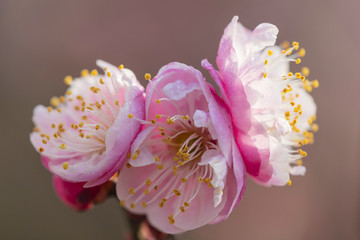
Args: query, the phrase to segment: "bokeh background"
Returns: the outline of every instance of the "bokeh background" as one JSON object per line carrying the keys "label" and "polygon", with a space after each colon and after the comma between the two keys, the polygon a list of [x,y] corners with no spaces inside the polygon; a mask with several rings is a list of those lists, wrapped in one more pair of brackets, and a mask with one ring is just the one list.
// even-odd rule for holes
{"label": "bokeh background", "polygon": [[49,104],[50,97],[62,95],[66,89],[63,80],[65,75],[79,76],[80,70],[84,68],[94,69],[96,59],[100,58],[117,65],[121,63],[135,72],[140,80],[146,71],[155,75],[161,66],[172,61],[180,61],[201,69],[200,62],[205,57],[214,63],[218,44],[224,28],[234,15],[238,15],[241,22],[250,29],[262,22],[271,22],[279,27],[278,43],[284,40],[297,41],[308,50],[302,64],[310,67],[312,79],[320,79],[320,88],[312,93],[318,105],[318,121],[320,128],[314,145],[306,149],[310,153],[304,162],[308,170],[306,176],[294,178],[292,187],[275,187],[267,188],[256,185],[250,180],[243,200],[227,221],[216,225],[211,225],[177,236],[178,240],[257,239],[295,240],[330,239],[360,239],[360,180],[359,137],[360,43],[360,2],[356,0],[342,0],[265,1],[251,0],[237,1],[183,0],[179,1],[165,0],[140,1],[130,0],[79,1],[17,0],[0,0],[0,124],[1,128],[0,147],[0,239],[122,239],[127,223],[115,200],[111,199],[88,212],[77,213],[69,209],[58,200],[52,188],[51,176],[41,164],[39,157],[29,142],[29,134],[33,127],[31,120],[33,106],[37,104]]}

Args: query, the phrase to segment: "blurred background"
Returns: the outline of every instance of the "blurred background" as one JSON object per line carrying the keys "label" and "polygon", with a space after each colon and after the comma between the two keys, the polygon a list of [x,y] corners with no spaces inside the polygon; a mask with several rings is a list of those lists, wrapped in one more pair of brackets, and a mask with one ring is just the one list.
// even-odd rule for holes
{"label": "blurred background", "polygon": [[[308,50],[301,66],[310,66],[310,79],[320,79],[320,88],[314,91],[313,95],[318,106],[318,121],[320,128],[313,146],[306,148],[309,154],[304,163],[308,170],[306,176],[293,178],[293,186],[267,188],[256,185],[250,180],[243,200],[227,221],[216,225],[211,225],[177,236],[179,240],[191,240],[244,239],[249,240],[272,239],[280,240],[325,239],[329,240],[346,239],[360,239],[360,174],[359,143],[360,129],[359,109],[360,4],[359,0],[343,0],[265,1],[251,0],[237,1],[183,0],[179,1],[161,0],[144,1],[124,0],[82,1],[0,0],[0,100],[1,104],[0,175],[0,239],[122,239],[127,223],[113,198],[88,212],[78,213],[68,208],[58,200],[52,187],[51,176],[41,164],[39,156],[30,144],[29,135],[33,127],[31,119],[34,106],[38,104],[48,105],[50,97],[62,95],[67,87],[62,83],[65,75],[79,76],[82,68],[95,69],[95,61],[99,58],[117,65],[122,64],[133,70],[141,81],[145,72],[150,72],[154,77],[161,66],[172,61],[183,62],[200,69],[200,61],[207,57],[214,64],[219,41],[225,27],[235,14],[246,27],[252,29],[261,22],[271,22],[280,28],[278,44],[284,40],[297,41]],[[205,71],[201,70],[208,79]]]}

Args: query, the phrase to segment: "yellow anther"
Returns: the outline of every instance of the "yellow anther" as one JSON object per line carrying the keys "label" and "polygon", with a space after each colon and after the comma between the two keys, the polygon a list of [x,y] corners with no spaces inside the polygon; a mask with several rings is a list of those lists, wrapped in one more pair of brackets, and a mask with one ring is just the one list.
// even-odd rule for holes
{"label": "yellow anther", "polygon": [[180,196],[181,194],[179,190],[175,189],[173,191],[176,196]]}
{"label": "yellow anther", "polygon": [[294,41],[292,44],[293,47],[298,46],[299,46],[299,43]]}
{"label": "yellow anther", "polygon": [[182,205],[180,208],[180,211],[184,213],[185,211],[185,209]]}
{"label": "yellow anther", "polygon": [[129,190],[129,194],[134,194],[135,192],[134,193],[134,188],[130,188]]}
{"label": "yellow anther", "polygon": [[288,117],[286,118],[290,117],[290,112],[288,111],[285,112],[285,117]]}
{"label": "yellow anther", "polygon": [[44,152],[44,148],[41,147],[37,150],[41,153]]}
{"label": "yellow anther", "polygon": [[298,167],[299,166],[303,165],[303,163],[302,159],[298,159],[297,162]]}
{"label": "yellow anther", "polygon": [[301,59],[299,58],[296,59],[296,64],[300,64],[301,63]]}
{"label": "yellow anther", "polygon": [[265,59],[265,60],[264,64],[267,65],[268,63],[268,59]]}
{"label": "yellow anther", "polygon": [[290,102],[291,106],[294,106],[295,104],[296,103],[292,101]]}
{"label": "yellow anther", "polygon": [[290,72],[288,74],[289,77],[293,76],[293,74],[294,73]]}
{"label": "yellow anther", "polygon": [[157,103],[160,104],[162,102],[158,99],[154,101]]}
{"label": "yellow anther", "polygon": [[266,78],[267,76],[267,72],[265,72],[263,77]]}
{"label": "yellow anther", "polygon": [[145,183],[147,185],[145,186],[150,186],[152,182],[151,179],[147,179]]}
{"label": "yellow anther", "polygon": [[42,143],[45,144],[47,144],[47,140],[46,139],[42,139]]}
{"label": "yellow anther", "polygon": [[297,142],[299,146],[302,146],[303,144],[304,143],[300,140],[297,141]]}
{"label": "yellow anther", "polygon": [[169,124],[173,124],[174,122],[170,117],[166,119],[166,123]]}
{"label": "yellow anther", "polygon": [[54,109],[52,107],[48,107],[47,110],[49,112],[50,112]]}
{"label": "yellow anther", "polygon": [[95,76],[98,75],[98,71],[95,69],[94,68],[91,72],[91,75]]}
{"label": "yellow anther", "polygon": [[199,183],[203,183],[203,178],[202,177],[198,177],[198,179]]}
{"label": "yellow anther", "polygon": [[111,77],[111,73],[109,72],[107,72],[107,76],[110,77]]}
{"label": "yellow anther", "polygon": [[89,134],[85,136],[87,137],[85,138],[90,139],[91,137],[91,135]]}
{"label": "yellow anther", "polygon": [[125,200],[121,200],[120,202],[120,206],[125,206]]}
{"label": "yellow anther", "polygon": [[64,162],[62,165],[64,170],[68,169],[69,165],[69,163],[68,162]]}
{"label": "yellow anther", "polygon": [[115,102],[115,105],[119,106],[119,101],[117,99]]}
{"label": "yellow anther", "polygon": [[60,102],[59,98],[54,96],[54,97],[51,98],[50,103],[53,107],[57,107],[60,103]]}
{"label": "yellow anther", "polygon": [[309,140],[305,138],[303,141],[304,145],[305,145],[309,144]]}
{"label": "yellow anther", "polygon": [[307,92],[311,92],[312,90],[312,86],[310,85],[305,85],[305,89]]}
{"label": "yellow anther", "polygon": [[171,215],[168,217],[170,224],[174,224],[175,222],[175,218],[174,220],[173,215]]}
{"label": "yellow anther", "polygon": [[41,130],[39,128],[35,127],[33,128],[33,132],[39,132]]}
{"label": "yellow anther", "polygon": [[160,114],[156,114],[156,118],[159,119],[162,117]]}
{"label": "yellow anther", "polygon": [[188,202],[184,202],[184,206],[187,207],[191,206],[190,205]]}
{"label": "yellow anther", "polygon": [[51,128],[56,128],[56,125],[55,124],[51,124]]}
{"label": "yellow anther", "polygon": [[296,74],[295,72],[295,77],[299,79],[302,77],[301,73],[297,72]]}
{"label": "yellow anther", "polygon": [[154,157],[155,161],[155,162],[159,162],[159,157],[157,156]]}
{"label": "yellow anther", "polygon": [[156,185],[155,187],[154,185],[154,190],[158,190],[158,185]]}
{"label": "yellow anther", "polygon": [[136,207],[136,204],[135,203],[131,203],[130,206],[132,209]]}
{"label": "yellow anther", "polygon": [[118,68],[120,69],[120,70],[124,68],[124,65],[122,64],[120,64]]}
{"label": "yellow anther", "polygon": [[181,178],[182,183],[186,183],[187,181],[187,179],[185,178]]}
{"label": "yellow anther", "polygon": [[96,130],[100,129],[100,125],[98,123],[95,127]]}
{"label": "yellow anther", "polygon": [[64,103],[66,100],[64,96],[60,96],[59,99],[61,103]]}
{"label": "yellow anther", "polygon": [[86,108],[91,111],[95,110],[92,108],[94,107],[87,106]]}
{"label": "yellow anther", "polygon": [[80,74],[82,77],[88,76],[89,75],[89,71],[87,69],[83,69]]}
{"label": "yellow anther", "polygon": [[306,50],[303,48],[301,48],[298,53],[299,57],[304,57],[306,53]]}
{"label": "yellow anther", "polygon": [[128,118],[133,118],[134,116],[134,115],[130,113],[129,115],[128,113]]}
{"label": "yellow anther", "polygon": [[267,51],[269,56],[273,55],[273,51],[271,50],[269,50]]}
{"label": "yellow anther", "polygon": [[187,115],[185,115],[181,117],[185,120],[189,120],[189,116]]}
{"label": "yellow anther", "polygon": [[177,172],[178,168],[179,167],[173,166],[173,167],[173,173],[175,177]]}
{"label": "yellow anther", "polygon": [[145,195],[148,195],[149,193],[149,189],[145,189],[144,192]]}
{"label": "yellow anther", "polygon": [[145,201],[143,201],[142,204],[143,207],[147,207],[147,205]]}
{"label": "yellow anther", "polygon": [[83,127],[84,123],[82,122],[80,122],[79,125],[79,127]]}
{"label": "yellow anther", "polygon": [[281,44],[283,49],[288,49],[290,47],[290,43],[287,41],[285,41]]}
{"label": "yellow anther", "polygon": [[319,81],[318,80],[314,80],[313,82],[312,80],[312,87],[317,88],[319,87]]}
{"label": "yellow anther", "polygon": [[160,208],[164,207],[164,202],[160,202],[159,205]]}
{"label": "yellow anther", "polygon": [[205,178],[205,183],[207,183],[207,184],[211,182],[210,178]]}
{"label": "yellow anther", "polygon": [[61,109],[60,108],[56,108],[57,112],[60,113],[61,113]]}
{"label": "yellow anther", "polygon": [[132,160],[136,160],[138,158],[138,154],[137,153],[133,153],[135,154],[132,154]]}
{"label": "yellow anther", "polygon": [[291,186],[292,185],[292,181],[290,179],[287,183],[288,186]]}
{"label": "yellow anther", "polygon": [[286,50],[282,50],[281,53],[283,55],[287,54],[286,53]]}
{"label": "yellow anther", "polygon": [[312,130],[315,132],[316,132],[320,129],[319,128],[318,124],[315,123],[311,125]]}
{"label": "yellow anther", "polygon": [[147,80],[151,80],[151,74],[150,73],[146,73],[144,76],[145,79]]}
{"label": "yellow anther", "polygon": [[131,168],[132,167],[130,163],[126,163],[126,167],[129,168]]}
{"label": "yellow anther", "polygon": [[64,83],[67,85],[70,85],[71,84],[73,80],[72,76],[68,76],[70,75],[66,76],[64,79]]}
{"label": "yellow anther", "polygon": [[163,168],[163,164],[161,163],[157,165],[157,168],[160,170],[164,169]]}
{"label": "yellow anther", "polygon": [[156,120],[155,119],[151,119],[150,122],[151,124],[155,124],[156,122]]}
{"label": "yellow anther", "polygon": [[181,166],[185,165],[184,164],[182,161],[178,161],[178,165]]}
{"label": "yellow anther", "polygon": [[66,145],[63,143],[59,145],[59,148],[62,149],[66,149]]}
{"label": "yellow anther", "polygon": [[100,77],[99,81],[101,85],[102,84],[103,86],[104,82]]}

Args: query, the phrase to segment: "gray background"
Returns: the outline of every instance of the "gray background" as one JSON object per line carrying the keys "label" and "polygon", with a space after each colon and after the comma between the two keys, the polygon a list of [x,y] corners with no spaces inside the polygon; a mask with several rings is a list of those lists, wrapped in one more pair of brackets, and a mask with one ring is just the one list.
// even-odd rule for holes
{"label": "gray background", "polygon": [[359,106],[360,2],[355,0],[297,1],[258,1],[254,0],[238,1],[181,0],[123,1],[78,1],[0,0],[0,123],[1,129],[0,150],[0,239],[122,239],[126,223],[115,201],[111,200],[86,213],[76,213],[66,207],[57,199],[52,188],[51,176],[42,166],[38,155],[33,149],[29,141],[29,135],[33,126],[31,120],[33,106],[37,104],[48,104],[51,96],[64,94],[63,76],[68,75],[78,76],[81,69],[95,67],[95,59],[101,58],[117,65],[123,63],[142,79],[145,71],[155,75],[161,66],[172,61],[180,61],[200,69],[200,61],[206,57],[214,63],[217,47],[224,28],[234,15],[238,15],[241,22],[250,29],[262,22],[272,22],[280,28],[279,40],[298,41],[308,50],[302,64],[310,67],[312,79],[320,79],[320,87],[313,95],[318,105],[318,121],[320,128],[315,144],[307,150],[309,155],[304,162],[308,170],[306,176],[293,178],[293,186],[265,188],[248,181],[248,187],[243,200],[227,221],[216,225],[210,225],[178,236],[178,239],[251,239],[299,240],[304,239],[359,239],[360,194],[359,131]]}

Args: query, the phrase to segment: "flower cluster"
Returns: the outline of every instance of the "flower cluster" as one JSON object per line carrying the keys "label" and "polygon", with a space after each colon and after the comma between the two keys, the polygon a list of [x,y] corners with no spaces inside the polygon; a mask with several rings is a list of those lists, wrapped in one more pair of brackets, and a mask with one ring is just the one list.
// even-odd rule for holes
{"label": "flower cluster", "polygon": [[219,96],[214,87],[206,81],[200,71],[184,64],[173,62],[162,67],[153,79],[150,74],[144,74],[148,84],[145,90],[140,84],[133,72],[121,65],[117,67],[100,60],[96,63],[104,72],[83,70],[79,78],[65,77],[65,82],[69,87],[64,96],[54,97],[50,100],[51,107],[35,106],[33,117],[35,127],[30,136],[32,144],[41,155],[43,164],[54,176],[54,187],[60,198],[71,207],[78,210],[85,210],[102,201],[115,189],[121,205],[132,213],[145,215],[153,226],[166,233],[178,233],[225,220],[242,199],[246,184],[246,173],[258,183],[266,186],[291,184],[290,175],[305,175],[305,169],[301,161],[307,154],[301,147],[314,142],[313,133],[319,129],[315,122],[316,107],[309,93],[319,85],[318,80],[308,81],[309,68],[304,67],[301,72],[289,72],[289,62],[300,63],[305,51],[297,42],[285,43],[280,47],[275,45],[278,29],[272,24],[261,24],[251,31],[243,27],[235,16],[227,27],[221,40],[216,61],[218,71],[205,58],[201,65],[208,71],[220,90]]}

